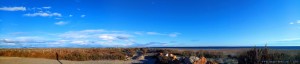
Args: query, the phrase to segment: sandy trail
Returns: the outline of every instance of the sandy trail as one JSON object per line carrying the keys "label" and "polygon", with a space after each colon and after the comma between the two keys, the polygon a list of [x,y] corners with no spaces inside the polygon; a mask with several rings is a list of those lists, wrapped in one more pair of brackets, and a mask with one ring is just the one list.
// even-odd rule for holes
{"label": "sandy trail", "polygon": [[[0,64],[61,64],[56,60],[51,59],[35,58],[31,58],[15,57],[0,57]],[[115,60],[107,60],[91,61],[73,61],[63,60],[59,60],[64,64],[131,64],[132,62],[133,61],[129,61]]]}

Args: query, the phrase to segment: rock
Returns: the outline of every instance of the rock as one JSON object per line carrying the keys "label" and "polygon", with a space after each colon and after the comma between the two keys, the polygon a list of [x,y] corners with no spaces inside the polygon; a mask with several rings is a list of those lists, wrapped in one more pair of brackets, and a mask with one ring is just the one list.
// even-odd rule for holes
{"label": "rock", "polygon": [[184,62],[187,64],[191,64],[196,61],[200,59],[199,58],[195,56],[189,56],[191,57],[186,58],[188,57],[184,58]]}
{"label": "rock", "polygon": [[225,61],[224,59],[225,63],[230,64],[238,64],[238,60],[234,59],[225,59]]}
{"label": "rock", "polygon": [[192,63],[198,60],[199,60],[199,58],[195,56],[191,56],[190,58],[189,56],[189,61]]}
{"label": "rock", "polygon": [[219,58],[216,60],[217,62],[223,64],[224,63],[223,59]]}
{"label": "rock", "polygon": [[183,60],[184,60],[184,64],[191,64],[190,60],[188,59],[190,58],[184,57]]}
{"label": "rock", "polygon": [[207,63],[207,59],[205,57],[201,57],[200,59],[193,62],[193,64],[206,64]]}
{"label": "rock", "polygon": [[144,55],[142,55],[138,57],[138,60],[144,60],[144,58],[145,60]]}

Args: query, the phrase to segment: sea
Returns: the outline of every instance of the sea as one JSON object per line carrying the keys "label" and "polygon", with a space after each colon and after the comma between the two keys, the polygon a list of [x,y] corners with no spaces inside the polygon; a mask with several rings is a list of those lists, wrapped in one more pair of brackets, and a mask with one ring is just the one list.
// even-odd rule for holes
{"label": "sea", "polygon": [[195,50],[200,49],[251,49],[255,48],[260,49],[262,48],[275,49],[290,50],[300,50],[300,46],[202,46],[198,47],[148,47],[151,48],[156,48],[171,49],[191,49]]}

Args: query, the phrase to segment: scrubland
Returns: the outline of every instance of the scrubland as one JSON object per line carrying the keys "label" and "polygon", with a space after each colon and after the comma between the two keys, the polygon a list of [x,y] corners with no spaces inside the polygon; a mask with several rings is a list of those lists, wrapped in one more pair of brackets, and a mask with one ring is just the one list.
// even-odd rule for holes
{"label": "scrubland", "polygon": [[[0,49],[0,56],[5,57],[18,57],[35,58],[39,58],[68,61],[72,61],[76,62],[81,61],[89,61],[110,60],[118,60],[125,61],[134,60],[141,60],[139,59],[133,59],[134,57],[139,56],[144,56],[145,60],[154,59],[153,63],[157,63],[160,61],[170,61],[170,59],[162,60],[157,59],[159,53],[167,54],[172,54],[178,57],[176,59],[180,60],[181,63],[185,63],[184,59],[192,57],[205,57],[207,62],[212,64],[215,63],[221,63],[242,64],[271,64],[275,63],[284,64],[295,64],[299,63],[300,59],[300,50],[280,50],[264,48],[239,49],[230,49],[208,50],[186,50],[174,49],[152,48],[27,48],[25,49]],[[194,62],[189,62],[192,63]]]}

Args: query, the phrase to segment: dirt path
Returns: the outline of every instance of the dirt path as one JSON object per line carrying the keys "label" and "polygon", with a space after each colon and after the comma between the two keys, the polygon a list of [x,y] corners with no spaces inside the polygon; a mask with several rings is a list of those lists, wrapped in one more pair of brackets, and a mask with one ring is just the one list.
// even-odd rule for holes
{"label": "dirt path", "polygon": [[[0,57],[0,64],[61,64],[56,60],[49,59],[37,58],[29,58],[13,57]],[[91,61],[74,61],[60,60],[63,64],[131,64],[132,62],[133,61],[129,61],[115,60],[107,60]]]}

